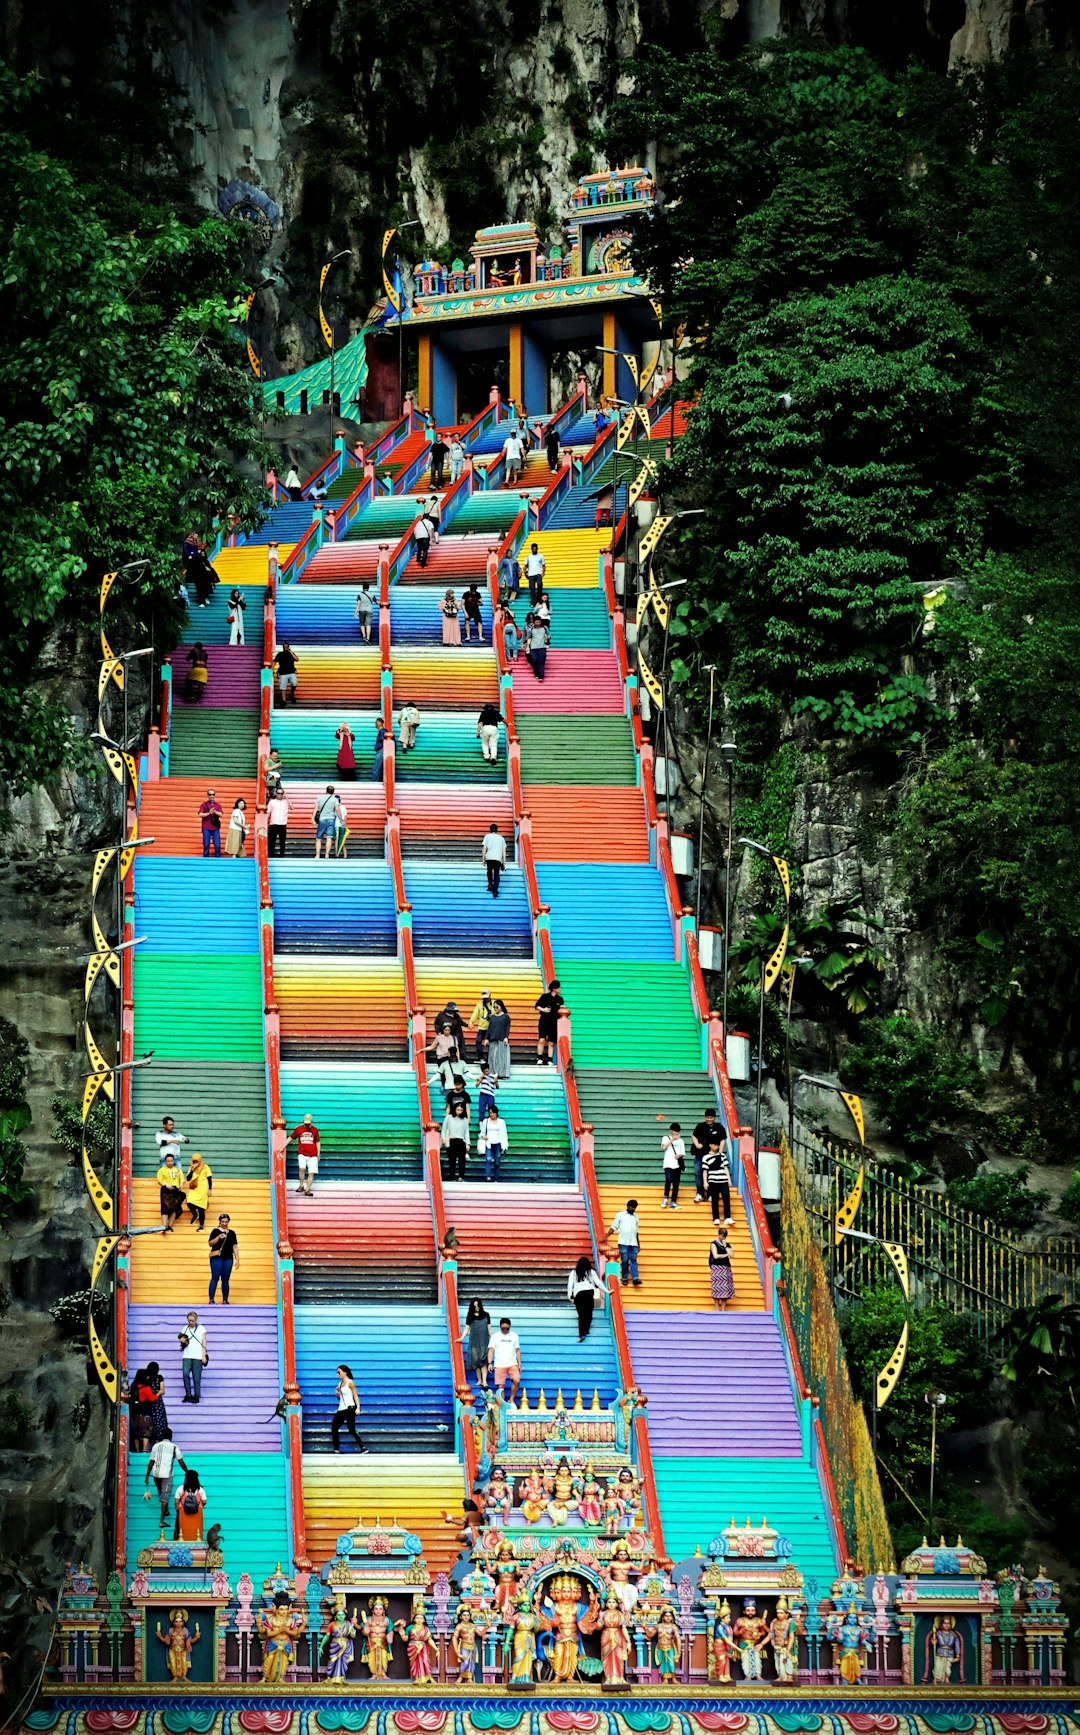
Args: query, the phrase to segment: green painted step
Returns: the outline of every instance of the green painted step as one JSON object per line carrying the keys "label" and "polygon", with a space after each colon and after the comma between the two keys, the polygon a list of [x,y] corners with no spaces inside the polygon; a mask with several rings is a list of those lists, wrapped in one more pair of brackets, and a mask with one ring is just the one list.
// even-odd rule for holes
{"label": "green painted step", "polygon": [[555,962],[563,996],[572,1014],[571,1037],[575,1068],[650,1069],[661,1054],[674,1071],[699,1071],[701,1066],[701,1028],[691,1006],[687,977],[681,965],[614,961],[572,962],[557,956]]}
{"label": "green painted step", "polygon": [[521,498],[515,494],[510,495],[481,492],[472,496],[464,502],[451,521],[451,534],[455,534],[491,529],[508,530],[523,509]]}
{"label": "green painted step", "polygon": [[205,1154],[212,1168],[225,1167],[233,1177],[266,1179],[269,1165],[265,1065],[222,1061],[209,1066],[203,1063],[162,1060],[155,1054],[154,1065],[133,1073],[133,1118],[139,1123],[134,1135],[133,1174],[152,1177],[161,1163],[154,1136],[165,1113],[174,1116],[177,1129],[192,1141],[182,1154],[197,1150]]}
{"label": "green painted step", "polygon": [[[702,1117],[707,1106],[715,1106],[715,1091],[706,1072],[637,1069],[631,1078],[625,1070],[593,1068],[575,1064],[575,1078],[584,1119],[594,1124],[595,1169],[599,1182],[656,1183],[659,1172],[661,1135],[665,1129],[655,1118],[658,1114],[681,1123],[688,1150],[687,1182],[694,1181],[689,1158],[690,1131]],[[573,1019],[573,1050],[577,1057],[577,1015]]]}
{"label": "green painted step", "polygon": [[652,442],[641,439],[635,439],[628,442],[624,447],[614,452],[589,479],[589,487],[595,490],[611,482],[616,476],[620,485],[631,481],[640,467],[640,463],[635,464],[633,459],[645,456],[657,457],[656,450]]}
{"label": "green painted step", "polygon": [[417,502],[412,496],[383,497],[370,503],[350,524],[345,540],[374,540],[383,535],[397,541],[413,523],[417,514]]}
{"label": "green painted step", "polygon": [[260,958],[199,955],[193,944],[192,953],[181,956],[158,954],[144,957],[136,952],[134,965],[135,1053],[152,1050],[156,1066],[167,1060],[216,1061],[226,1055],[230,1061],[263,1062],[264,1052],[263,1008]]}
{"label": "green painted step", "polygon": [[[284,1454],[185,1452],[183,1421],[188,1413],[182,1406],[178,1378],[174,1379],[166,1401],[175,1441],[189,1466],[197,1470],[208,1498],[204,1513],[204,1533],[215,1523],[221,1522],[227,1571],[248,1571],[257,1586],[273,1573],[279,1560],[287,1571],[290,1557],[286,1500],[287,1467]],[[148,1454],[130,1456],[126,1535],[129,1562],[133,1565],[139,1550],[157,1541],[160,1527],[160,1508],[153,1482],[149,1485],[154,1497],[149,1502],[142,1499]],[[263,1416],[252,1417],[253,1428],[264,1422]],[[176,1472],[174,1488],[182,1483],[182,1473]],[[173,1527],[170,1522],[165,1534],[171,1539]],[[280,1424],[274,1420],[269,1426],[280,1430]]]}
{"label": "green painted step", "polygon": [[[806,1462],[791,1459],[693,1458],[654,1457],[653,1462],[666,1550],[676,1563],[691,1557],[698,1546],[704,1550],[732,1521],[760,1523],[763,1517],[792,1543],[792,1563],[807,1577],[815,1577],[823,1593],[836,1576],[840,1565],[835,1558],[825,1504],[815,1468]],[[732,1392],[728,1399],[740,1401]]]}
{"label": "green painted step", "polygon": [[600,785],[635,785],[636,771],[630,720],[620,716],[566,716],[529,715],[515,711],[515,724],[521,743],[521,773],[524,784],[537,783]]}
{"label": "green painted step", "polygon": [[213,776],[239,778],[253,776],[256,770],[259,717],[257,711],[226,708],[192,707],[174,707],[170,726],[169,769],[170,776]]}

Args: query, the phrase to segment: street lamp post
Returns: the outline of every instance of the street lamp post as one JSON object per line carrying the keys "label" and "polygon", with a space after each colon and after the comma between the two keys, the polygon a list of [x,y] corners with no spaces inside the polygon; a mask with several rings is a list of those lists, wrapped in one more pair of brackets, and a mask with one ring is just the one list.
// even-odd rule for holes
{"label": "street lamp post", "polygon": [[326,317],[323,306],[323,295],[326,282],[334,264],[340,260],[352,256],[352,249],[343,249],[333,255],[322,267],[319,283],[319,317],[324,338],[328,345],[330,354],[329,391],[329,455],[332,456],[334,451],[334,388],[335,366],[335,330]]}
{"label": "street lamp post", "polygon": [[726,856],[725,863],[722,1004],[722,1026],[724,1034],[725,1058],[728,1033],[729,954],[731,925],[731,867],[733,832],[733,802],[734,770],[737,748],[734,733],[727,720],[725,700],[724,736],[719,749],[721,759],[727,771],[728,790]]}
{"label": "street lamp post", "polygon": [[[788,923],[786,919],[782,936],[772,955],[767,960],[763,955],[759,984],[759,1032],[754,1131],[755,1162],[760,1148],[760,1133],[764,1062],[764,1006],[766,993],[779,974],[787,951]],[[749,838],[739,838],[740,843],[772,862],[779,878],[785,895],[786,909],[790,909],[790,870],[787,862],[765,846]]]}
{"label": "street lamp post", "polygon": [[935,1483],[937,1436],[937,1413],[947,1402],[947,1395],[938,1389],[930,1387],[924,1395],[926,1403],[930,1406],[932,1423],[930,1470],[928,1527],[932,1540],[935,1526]]}
{"label": "street lamp post", "polygon": [[420,219],[412,219],[393,226],[384,232],[381,255],[381,266],[384,284],[390,304],[396,312],[398,329],[398,400],[400,406],[404,401],[403,378],[403,296],[395,288],[386,268],[387,255],[391,243],[401,230],[420,225]]}
{"label": "street lamp post", "polygon": [[701,924],[704,827],[705,802],[714,713],[714,693],[716,664],[706,665],[706,671],[709,675],[709,694],[707,724],[700,789],[697,864],[697,890],[695,906],[695,921],[699,936]]}

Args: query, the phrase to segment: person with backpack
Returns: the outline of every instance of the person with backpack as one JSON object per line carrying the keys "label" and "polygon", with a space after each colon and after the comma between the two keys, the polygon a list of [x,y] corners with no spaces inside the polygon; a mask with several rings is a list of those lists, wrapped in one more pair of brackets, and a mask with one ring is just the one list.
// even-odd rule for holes
{"label": "person with backpack", "polygon": [[420,710],[414,701],[410,700],[403,705],[398,716],[398,729],[400,748],[403,754],[415,748],[417,731],[420,719]]}
{"label": "person with backpack", "polygon": [[325,858],[329,860],[334,850],[336,827],[340,809],[340,804],[333,785],[327,785],[324,795],[317,804],[312,815],[312,822],[316,827],[315,850],[315,859],[320,859],[325,843]]}
{"label": "person with backpack", "polygon": [[204,1532],[204,1512],[207,1498],[197,1471],[192,1468],[186,1468],[182,1487],[176,1490],[175,1503],[177,1517],[174,1538],[183,1541],[202,1541]]}
{"label": "person with backpack", "polygon": [[[162,1527],[166,1523],[173,1500],[174,1471],[178,1464],[185,1472],[187,1467],[179,1449],[174,1442],[171,1428],[166,1428],[162,1437],[155,1445],[151,1451],[144,1481],[148,1485],[152,1476],[156,1485],[160,1503],[160,1515]],[[153,1498],[148,1486],[143,1500],[149,1501]]]}
{"label": "person with backpack", "polygon": [[184,1391],[182,1402],[198,1404],[201,1400],[201,1381],[203,1369],[208,1362],[207,1336],[205,1328],[199,1323],[197,1313],[193,1310],[188,1312],[185,1325],[178,1334],[182,1358],[182,1372]]}

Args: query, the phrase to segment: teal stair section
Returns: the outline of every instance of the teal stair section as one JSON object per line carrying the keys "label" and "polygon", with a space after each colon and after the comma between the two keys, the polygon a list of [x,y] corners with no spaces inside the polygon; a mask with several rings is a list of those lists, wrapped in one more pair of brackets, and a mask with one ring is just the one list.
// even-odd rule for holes
{"label": "teal stair section", "polygon": [[[763,1518],[792,1544],[792,1562],[805,1577],[815,1577],[823,1593],[836,1577],[837,1569],[817,1471],[810,1463],[795,1459],[719,1458],[654,1456],[653,1461],[667,1551],[676,1564],[691,1557],[698,1546],[704,1550],[734,1519],[741,1525],[748,1519],[758,1525]],[[740,1400],[735,1393],[715,1393],[717,1407]],[[752,1401],[752,1388],[743,1394]]]}
{"label": "teal stair section", "polygon": [[452,525],[454,535],[488,532],[498,532],[501,538],[511,527],[524,508],[518,492],[477,492],[465,501],[454,515]]}
{"label": "teal stair section", "polygon": [[169,753],[169,772],[171,776],[243,777],[252,775],[257,759],[258,727],[258,710],[173,705],[170,728]]}
{"label": "teal stair section", "polygon": [[[407,1065],[369,1065],[345,1066],[328,1062],[283,1062],[281,1069],[282,1112],[290,1133],[309,1111],[321,1133],[320,1178],[334,1180],[356,1178],[375,1180],[419,1179],[423,1172],[421,1128],[415,1074]],[[295,1146],[289,1147],[288,1173],[296,1176]]]}
{"label": "teal stair section", "polygon": [[598,961],[585,963],[564,960],[556,953],[556,970],[564,1000],[572,1015],[571,1038],[576,1068],[653,1069],[661,1056],[673,1070],[689,1071],[701,1068],[701,1027],[690,1002],[686,973],[679,964]]}
{"label": "teal stair section", "polygon": [[[611,644],[611,629],[606,600],[601,590],[566,588],[552,592],[551,646],[553,650],[607,650]],[[516,616],[522,626],[528,608],[527,593],[523,592],[516,606]]]}
{"label": "teal stair section", "polygon": [[[536,1068],[526,1063],[515,1065],[510,1079],[501,1081],[496,1102],[506,1122],[510,1148],[501,1166],[502,1182],[564,1183],[574,1179],[574,1167],[562,1079],[556,1068]],[[475,1153],[478,1116],[475,1061],[466,1061],[465,1071],[472,1100],[472,1130],[473,1150],[468,1161],[467,1179],[479,1181],[484,1171],[484,1160]],[[442,1091],[437,1076],[433,1073],[430,1088],[433,1115],[441,1127],[444,1111]],[[539,1194],[532,1202],[533,1209],[540,1209],[541,1198]]]}
{"label": "teal stair section", "polygon": [[[505,739],[500,739],[498,760],[493,765],[482,758],[477,738],[474,714],[423,712],[414,750],[396,757],[396,777],[400,782],[457,781],[505,783],[507,774]],[[331,783],[340,781],[336,768],[337,742],[335,731],[342,720],[348,723],[355,735],[360,779],[370,776],[375,724],[374,714],[341,708],[332,712],[276,711],[271,718],[271,744],[279,750],[286,778],[319,778]]]}
{"label": "teal stair section", "polygon": [[[659,1143],[664,1127],[655,1118],[661,1113],[666,1121],[679,1120],[687,1143],[688,1163],[683,1189],[692,1192],[693,1173],[689,1159],[691,1129],[703,1119],[706,1108],[715,1106],[715,1091],[709,1076],[699,1069],[695,1072],[641,1068],[635,1071],[632,1089],[628,1089],[625,1069],[605,1068],[577,1067],[575,1075],[583,1118],[594,1125],[594,1160],[599,1183],[659,1186],[661,1177]],[[573,1020],[575,1054],[577,1046],[576,1016]]]}
{"label": "teal stair section", "polygon": [[635,958],[644,961],[667,963],[674,957],[672,924],[660,874],[648,864],[539,863],[537,873],[540,898],[551,910],[551,944],[558,958],[607,960]]}
{"label": "teal stair section", "polygon": [[345,541],[385,540],[393,544],[399,541],[414,522],[418,511],[418,502],[414,497],[406,495],[397,497],[383,496],[371,502],[350,524]]}
{"label": "teal stair section", "polygon": [[[188,1412],[182,1407],[178,1376],[171,1384],[167,1402],[174,1439],[189,1466],[197,1470],[208,1498],[204,1513],[204,1533],[215,1523],[222,1524],[225,1559],[237,1563],[233,1571],[247,1570],[257,1586],[274,1572],[279,1561],[287,1572],[291,1546],[288,1533],[284,1460],[278,1453],[258,1453],[185,1451],[184,1420]],[[149,1459],[141,1454],[130,1457],[126,1536],[128,1562],[133,1566],[139,1550],[149,1546],[158,1539],[160,1508],[153,1482],[149,1485],[154,1498],[144,1502],[142,1481]],[[250,1417],[252,1431],[263,1428],[264,1415]],[[280,1436],[281,1424],[275,1416],[266,1426]],[[176,1471],[175,1487],[182,1482],[182,1472]],[[170,1522],[165,1533],[171,1539],[174,1525]]]}
{"label": "teal stair section", "polygon": [[154,1176],[161,1162],[154,1136],[166,1114],[173,1116],[177,1130],[191,1141],[181,1152],[185,1156],[197,1150],[205,1154],[214,1169],[222,1158],[230,1177],[266,1180],[269,1156],[266,1104],[266,1076],[263,1062],[240,1063],[215,1059],[211,1072],[203,1063],[161,1059],[155,1054],[154,1065],[133,1072],[133,1119],[138,1123],[133,1134],[133,1173],[137,1176]]}

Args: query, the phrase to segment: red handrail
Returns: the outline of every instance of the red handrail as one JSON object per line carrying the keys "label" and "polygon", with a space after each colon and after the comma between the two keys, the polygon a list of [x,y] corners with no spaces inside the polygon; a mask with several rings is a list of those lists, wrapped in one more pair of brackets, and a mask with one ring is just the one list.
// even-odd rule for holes
{"label": "red handrail", "polygon": [[[407,1009],[411,1013],[417,1006],[417,993],[412,932],[410,927],[400,927],[399,932],[399,942]],[[406,913],[411,908],[407,904],[402,907]],[[423,1081],[426,1090],[426,1077]]]}
{"label": "red handrail", "polygon": [[817,1400],[812,1398],[815,1409],[813,1423],[818,1449],[818,1469],[822,1478],[833,1521],[841,1561],[846,1562],[851,1558],[840,1508]]}
{"label": "red handrail", "polygon": [[575,1138],[580,1136],[584,1125],[571,1055],[570,1042],[568,1037],[560,1035],[557,1045],[559,1067],[563,1080],[571,1128]]}

